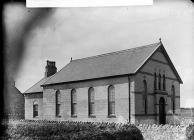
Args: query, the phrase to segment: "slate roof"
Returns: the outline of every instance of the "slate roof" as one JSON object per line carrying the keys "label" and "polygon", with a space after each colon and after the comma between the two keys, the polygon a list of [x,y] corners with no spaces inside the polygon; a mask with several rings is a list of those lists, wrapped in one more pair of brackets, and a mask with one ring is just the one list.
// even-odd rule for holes
{"label": "slate roof", "polygon": [[80,59],[74,60],[73,60],[60,70],[60,71],[55,74],[42,85],[45,85],[60,83],[69,82],[99,78],[107,77],[112,76],[128,74],[134,74],[145,62],[161,44],[161,42],[157,42],[159,43],[156,43],[140,47],[114,52],[95,56]]}
{"label": "slate roof", "polygon": [[45,83],[49,78],[51,78],[51,76],[49,77],[45,77],[43,78],[38,82],[34,85],[24,92],[24,94],[29,93],[38,93],[43,91],[43,87],[40,86]]}
{"label": "slate roof", "polygon": [[163,51],[169,63],[171,68],[172,68],[180,83],[182,83],[182,81],[168,55],[161,42],[160,40],[160,42],[144,46],[129,49],[110,53],[79,59],[73,60],[60,70],[60,71],[49,77],[43,78],[38,82],[26,91],[25,90],[24,94],[29,93],[39,93],[43,91],[43,86],[54,84],[84,80],[86,80],[98,78],[103,78],[112,76],[116,76],[129,74],[133,74],[137,73],[140,68],[146,63],[151,56],[158,48],[162,48]]}

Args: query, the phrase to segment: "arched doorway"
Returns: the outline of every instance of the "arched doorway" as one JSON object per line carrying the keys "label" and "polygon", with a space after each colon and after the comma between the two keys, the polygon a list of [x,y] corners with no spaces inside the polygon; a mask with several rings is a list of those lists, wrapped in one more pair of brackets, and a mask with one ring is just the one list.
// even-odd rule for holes
{"label": "arched doorway", "polygon": [[163,97],[161,97],[159,101],[159,124],[165,124],[166,123],[166,119],[165,106],[165,101]]}

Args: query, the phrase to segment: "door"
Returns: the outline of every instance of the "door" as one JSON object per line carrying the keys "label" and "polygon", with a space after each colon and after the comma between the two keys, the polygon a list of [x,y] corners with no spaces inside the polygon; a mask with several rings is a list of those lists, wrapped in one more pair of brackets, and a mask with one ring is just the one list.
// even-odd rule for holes
{"label": "door", "polygon": [[165,124],[166,123],[166,119],[165,108],[165,101],[163,97],[161,97],[159,101],[159,124]]}

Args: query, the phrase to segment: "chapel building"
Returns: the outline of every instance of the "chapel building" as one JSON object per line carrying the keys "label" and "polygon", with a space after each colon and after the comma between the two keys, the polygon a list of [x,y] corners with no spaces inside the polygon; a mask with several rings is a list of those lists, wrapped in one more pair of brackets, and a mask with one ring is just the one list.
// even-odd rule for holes
{"label": "chapel building", "polygon": [[25,119],[36,120],[79,121],[101,121],[116,122],[120,117],[132,123],[147,123],[145,122],[163,124],[168,123],[169,118],[175,115],[179,115],[180,103],[180,85],[182,81],[178,73],[170,59],[160,39],[159,42],[152,44],[135,48],[94,56],[80,59],[72,60],[58,72],[54,62],[50,61],[47,61],[45,76],[37,83],[30,88],[24,93],[25,97]]}

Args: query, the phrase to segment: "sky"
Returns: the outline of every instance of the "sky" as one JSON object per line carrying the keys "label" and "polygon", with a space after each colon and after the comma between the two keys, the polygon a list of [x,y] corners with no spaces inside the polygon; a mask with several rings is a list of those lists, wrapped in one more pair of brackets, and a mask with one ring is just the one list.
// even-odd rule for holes
{"label": "sky", "polygon": [[[56,65],[58,70],[65,66],[69,62],[71,58],[76,59],[127,49],[158,42],[161,37],[162,42],[178,72],[183,81],[183,85],[181,85],[181,107],[194,107],[194,62],[193,64],[194,56],[194,5],[189,0],[166,0],[162,2],[154,1],[154,6],[140,6],[114,7],[62,8],[54,8],[47,18],[41,21],[41,23],[37,22],[30,30],[25,38],[25,42],[24,43],[25,49],[22,55],[22,60],[18,66],[18,70],[15,76],[16,87],[22,92],[24,92],[43,77],[45,72],[46,60],[56,61]],[[17,35],[17,30],[22,30],[22,23],[25,23],[36,9],[26,9],[24,5],[16,4],[10,4],[5,7],[5,24],[8,35]]]}

